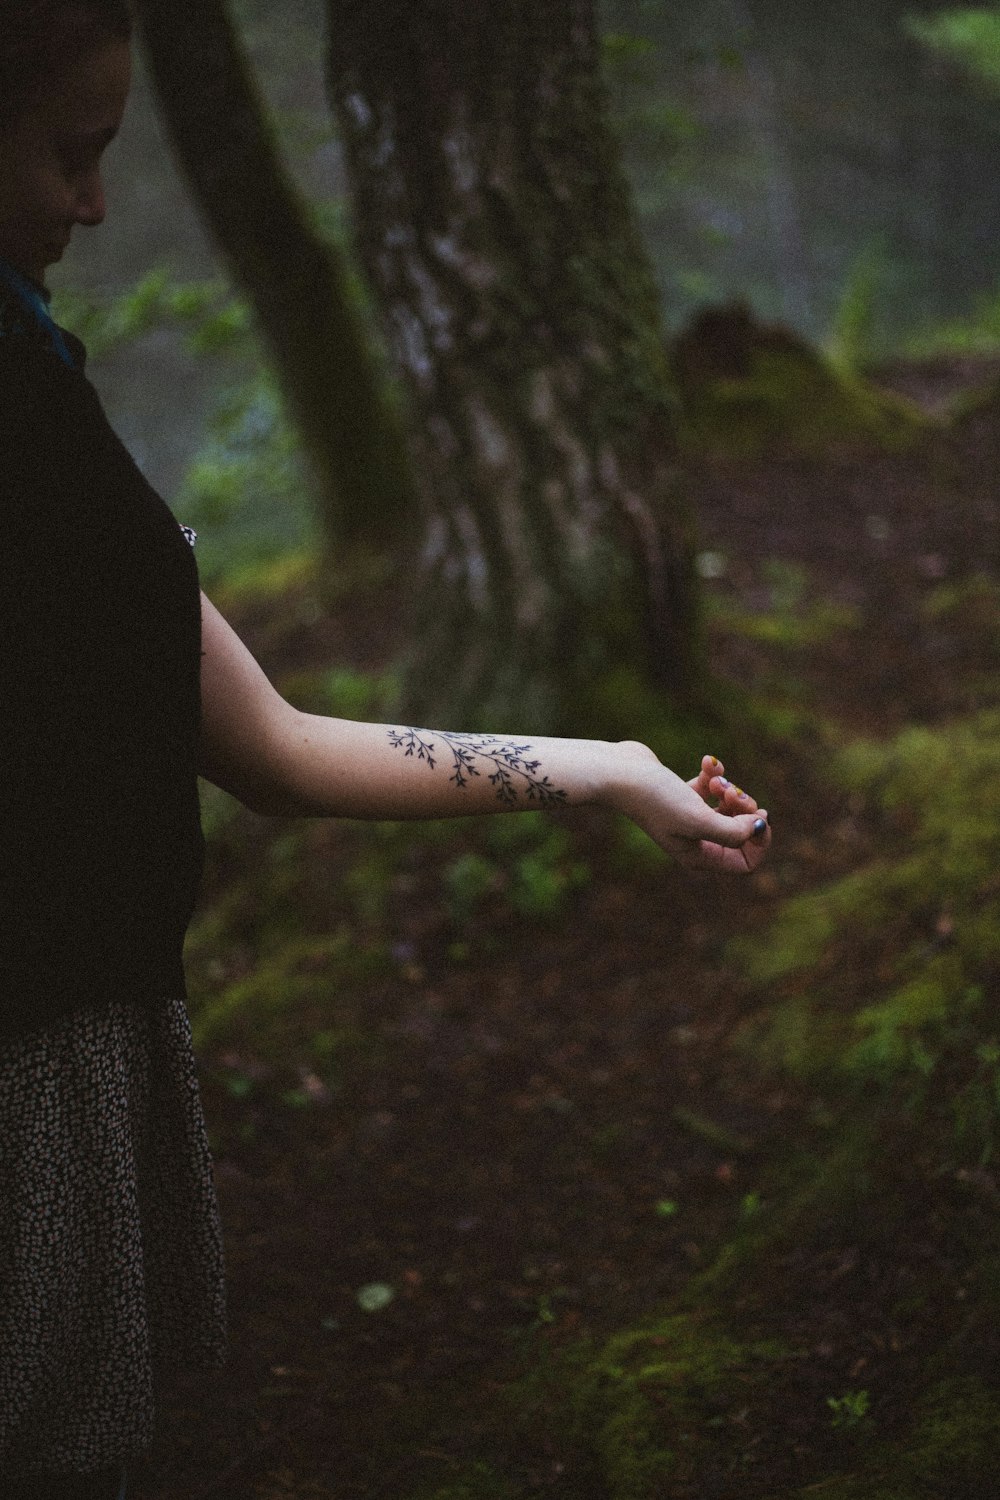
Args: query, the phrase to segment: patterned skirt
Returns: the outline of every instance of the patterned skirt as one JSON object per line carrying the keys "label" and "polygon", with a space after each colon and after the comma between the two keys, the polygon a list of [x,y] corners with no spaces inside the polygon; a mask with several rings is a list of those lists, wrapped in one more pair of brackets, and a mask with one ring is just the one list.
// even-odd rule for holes
{"label": "patterned skirt", "polygon": [[217,1368],[225,1357],[225,1299],[221,1234],[186,1007],[177,999],[147,1009],[115,1001],[66,1017],[42,1031],[0,1044],[0,1468],[82,1474],[133,1460],[151,1443],[157,1377],[171,1368]]}

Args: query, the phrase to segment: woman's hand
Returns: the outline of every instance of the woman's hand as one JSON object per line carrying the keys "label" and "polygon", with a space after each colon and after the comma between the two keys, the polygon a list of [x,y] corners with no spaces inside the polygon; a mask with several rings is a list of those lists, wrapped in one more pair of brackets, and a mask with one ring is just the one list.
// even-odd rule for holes
{"label": "woman's hand", "polygon": [[609,798],[610,805],[628,816],[663,849],[688,867],[743,875],[756,869],[764,859],[772,839],[767,815],[750,795],[728,782],[722,763],[712,756],[704,757],[699,775],[685,783],[644,746],[627,742],[614,747],[620,753],[619,772]]}

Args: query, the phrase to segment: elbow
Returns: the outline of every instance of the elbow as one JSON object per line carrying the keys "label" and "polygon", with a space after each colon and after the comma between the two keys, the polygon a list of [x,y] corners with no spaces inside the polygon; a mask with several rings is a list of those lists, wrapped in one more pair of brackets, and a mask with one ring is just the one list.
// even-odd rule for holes
{"label": "elbow", "polygon": [[200,774],[231,796],[253,814],[264,817],[300,817],[309,811],[296,785],[294,758],[287,749],[292,742],[290,735],[254,732],[252,725],[244,734],[203,734]]}

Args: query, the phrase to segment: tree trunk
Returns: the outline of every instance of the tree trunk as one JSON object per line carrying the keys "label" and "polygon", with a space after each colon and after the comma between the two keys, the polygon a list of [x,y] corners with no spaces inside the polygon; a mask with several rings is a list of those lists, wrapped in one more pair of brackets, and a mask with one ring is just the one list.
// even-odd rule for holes
{"label": "tree trunk", "polygon": [[594,679],[628,665],[679,703],[691,700],[696,688],[697,610],[691,522],[678,494],[674,452],[674,414],[657,293],[607,116],[592,0],[421,0],[330,0],[330,90],[347,149],[361,259],[371,280],[394,354],[412,394],[424,528],[408,701],[422,716],[468,709],[489,726],[566,724]]}
{"label": "tree trunk", "polygon": [[149,68],[172,141],[202,214],[255,313],[290,412],[316,474],[326,535],[336,553],[357,548],[374,550],[397,544],[400,526],[416,504],[403,437],[385,399],[363,326],[347,297],[345,271],[338,252],[314,233],[305,207],[285,171],[223,0],[142,0],[141,33]]}

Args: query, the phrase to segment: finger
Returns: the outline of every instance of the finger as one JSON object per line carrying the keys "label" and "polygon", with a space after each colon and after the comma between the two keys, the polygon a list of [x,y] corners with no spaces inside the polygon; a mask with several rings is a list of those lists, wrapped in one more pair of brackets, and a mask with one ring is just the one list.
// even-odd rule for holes
{"label": "finger", "polygon": [[754,833],[739,847],[728,847],[713,840],[689,841],[672,850],[680,862],[689,867],[719,873],[743,875],[754,871],[766,857],[772,837],[770,825],[765,814],[759,814],[753,821]]}
{"label": "finger", "polygon": [[766,813],[757,810],[747,813],[729,813],[705,808],[704,814],[694,835],[697,840],[731,849],[741,849],[753,839],[765,846],[769,830]]}
{"label": "finger", "polygon": [[711,795],[719,801],[719,810],[729,815],[756,812],[758,808],[756,800],[741,788],[734,785],[723,777],[712,778],[710,785]]}
{"label": "finger", "polygon": [[759,866],[766,857],[772,841],[772,830],[766,813],[757,815],[754,821],[754,836],[738,849],[725,852],[735,861],[742,861],[747,871],[751,872]]}
{"label": "finger", "polygon": [[712,780],[716,778],[723,778],[725,773],[723,763],[716,757],[709,754],[703,757],[699,774],[688,783],[706,801],[713,794],[710,789]]}

